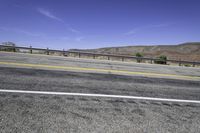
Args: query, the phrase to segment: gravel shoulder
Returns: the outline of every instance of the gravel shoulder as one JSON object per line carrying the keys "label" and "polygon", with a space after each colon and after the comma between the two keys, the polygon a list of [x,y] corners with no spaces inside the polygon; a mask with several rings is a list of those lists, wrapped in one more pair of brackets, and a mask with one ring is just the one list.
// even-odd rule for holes
{"label": "gravel shoulder", "polygon": [[50,65],[63,66],[75,67],[92,68],[104,69],[117,70],[122,70],[138,72],[157,73],[168,74],[172,74],[190,76],[195,76],[200,77],[200,70],[199,68],[187,67],[173,66],[161,65],[142,63],[127,62],[113,61],[102,60],[88,59],[82,59],[69,57],[55,56],[42,55],[32,54],[14,53],[4,52],[0,52],[0,61],[15,62],[21,63],[40,64]]}

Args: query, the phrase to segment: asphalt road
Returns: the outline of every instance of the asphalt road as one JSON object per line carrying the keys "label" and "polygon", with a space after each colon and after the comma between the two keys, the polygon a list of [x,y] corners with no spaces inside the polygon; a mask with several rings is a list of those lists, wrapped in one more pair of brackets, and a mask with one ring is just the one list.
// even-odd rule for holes
{"label": "asphalt road", "polygon": [[[198,104],[154,101],[105,98],[66,96],[28,94],[6,93],[0,93],[0,128],[1,132],[74,132],[199,132],[200,116],[200,105]],[[92,93],[99,94],[113,94],[156,97],[168,98],[191,99],[200,100],[200,89],[199,91],[200,82],[196,81],[188,81],[165,79],[151,78],[128,76],[123,76],[107,74],[95,74],[45,70],[41,70],[18,68],[10,68],[2,67],[0,70],[0,89],[21,90],[25,90],[67,92]]]}
{"label": "asphalt road", "polygon": [[0,52],[0,61],[24,63],[35,64],[55,65],[60,66],[78,67],[91,68],[103,69],[118,70],[122,70],[138,72],[156,73],[171,74],[183,75],[192,76],[196,76],[200,77],[200,68],[190,67],[170,66],[164,65],[141,63],[128,62],[114,61],[101,60],[87,59],[82,59],[70,57],[54,56],[32,54],[12,53],[4,52]]}
{"label": "asphalt road", "polygon": [[[25,133],[29,132],[38,133],[86,132],[132,132],[142,133],[145,132],[156,132],[161,133],[170,132],[193,133],[200,132],[200,104],[190,103],[140,100],[117,98],[107,98],[80,96],[71,96],[13,93],[0,92],[0,131],[3,133],[14,132]],[[11,90],[38,91],[87,93],[94,94],[100,94],[119,95],[152,97],[177,99],[194,100],[200,100],[200,81],[174,79],[168,78],[158,78],[139,76],[132,76],[98,73],[73,72],[58,70],[48,70],[32,68],[19,68],[0,65],[0,89]],[[192,68],[188,68],[186,73],[181,68],[178,72],[174,72],[174,67],[164,66],[163,69],[172,70],[167,73],[189,75],[195,74],[198,76],[198,69]],[[9,61],[13,58],[12,62],[29,62],[28,57],[15,54],[15,57],[7,56],[0,56],[0,61]],[[40,58],[41,64],[49,64],[51,63],[45,56]],[[123,64],[122,62],[121,66],[125,65],[129,65],[137,67],[142,66],[146,66],[139,64]],[[29,57],[37,63],[38,56],[32,57]],[[110,65],[116,68],[119,62],[113,62],[115,63]],[[150,68],[154,68],[151,64],[147,68],[151,73]],[[28,61],[21,60],[26,57]],[[46,57],[49,58],[59,58],[57,57]],[[63,61],[63,65],[68,63]],[[102,65],[98,62],[104,68],[105,64]],[[81,60],[81,62],[85,62],[85,60]],[[91,63],[84,63],[87,65]],[[75,65],[77,65],[75,60]]]}

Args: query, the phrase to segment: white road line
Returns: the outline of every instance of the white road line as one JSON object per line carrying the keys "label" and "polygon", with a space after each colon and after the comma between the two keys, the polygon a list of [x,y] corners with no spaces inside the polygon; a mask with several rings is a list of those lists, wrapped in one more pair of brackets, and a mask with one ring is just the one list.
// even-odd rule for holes
{"label": "white road line", "polygon": [[37,94],[54,95],[60,95],[75,96],[79,96],[94,97],[98,97],[115,98],[132,99],[143,100],[160,101],[170,102],[174,102],[189,103],[196,103],[200,104],[200,101],[196,100],[189,100],[179,99],[175,99],[159,98],[146,97],[132,96],[119,95],[115,95],[99,94],[95,94],[79,93],[73,93],[61,92],[57,92],[41,91],[33,91],[17,90],[12,90],[0,89],[0,92],[12,93],[16,93],[33,94]]}

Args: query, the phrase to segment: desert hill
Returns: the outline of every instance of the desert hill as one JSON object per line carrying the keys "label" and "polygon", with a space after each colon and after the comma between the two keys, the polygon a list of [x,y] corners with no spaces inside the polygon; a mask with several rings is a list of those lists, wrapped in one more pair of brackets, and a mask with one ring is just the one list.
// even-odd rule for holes
{"label": "desert hill", "polygon": [[184,60],[193,61],[200,61],[200,42],[187,42],[189,43],[185,43],[176,45],[163,45],[145,46],[132,46],[116,47],[112,47],[93,49],[72,49],[70,50],[76,51],[76,50],[80,51],[89,52],[101,53],[112,54],[129,55],[133,55],[134,56],[137,52],[142,53],[144,57],[157,57],[161,55],[165,55],[169,58],[168,59]]}

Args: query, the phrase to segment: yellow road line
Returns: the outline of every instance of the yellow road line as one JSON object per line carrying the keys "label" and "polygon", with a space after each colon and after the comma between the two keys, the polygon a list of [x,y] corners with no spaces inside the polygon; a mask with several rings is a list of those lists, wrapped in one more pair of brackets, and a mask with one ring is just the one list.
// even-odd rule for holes
{"label": "yellow road line", "polygon": [[99,72],[104,72],[108,73],[108,72],[117,74],[121,74],[136,75],[140,75],[154,77],[165,77],[172,78],[185,79],[196,80],[200,80],[200,77],[194,76],[177,75],[173,74],[167,74],[155,73],[143,72],[139,72],[123,70],[116,70],[106,69],[90,68],[77,67],[61,66],[44,65],[40,64],[32,64],[22,63],[6,62],[0,62],[1,65],[6,65],[17,66],[33,68],[33,67],[36,68],[40,68],[57,69],[67,70],[82,71]]}

